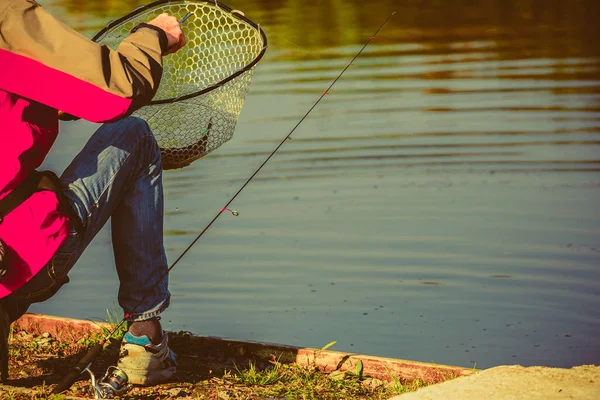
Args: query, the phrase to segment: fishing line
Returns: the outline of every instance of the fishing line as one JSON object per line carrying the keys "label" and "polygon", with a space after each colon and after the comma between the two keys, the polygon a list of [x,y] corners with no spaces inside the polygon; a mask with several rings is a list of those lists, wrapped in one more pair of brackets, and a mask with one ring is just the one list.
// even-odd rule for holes
{"label": "fishing line", "polygon": [[[223,212],[227,211],[235,216],[239,216],[238,212],[229,208],[231,204],[283,145],[288,140],[292,139],[291,136],[312,111],[329,92],[336,83],[383,28],[396,12],[394,10],[385,20],[345,67],[318,99],[264,161],[245,182],[240,188],[180,255],[173,263],[159,278],[156,282],[132,309],[133,313],[151,293],[153,289],[157,287],[170,272],[216,221],[220,217]],[[74,383],[78,376],[88,368],[96,357],[102,352],[104,346],[124,324],[132,314],[128,312],[111,331],[96,345],[91,348],[88,352],[65,378],[57,386],[52,393],[59,393],[69,388]],[[189,17],[188,14],[181,19]]]}

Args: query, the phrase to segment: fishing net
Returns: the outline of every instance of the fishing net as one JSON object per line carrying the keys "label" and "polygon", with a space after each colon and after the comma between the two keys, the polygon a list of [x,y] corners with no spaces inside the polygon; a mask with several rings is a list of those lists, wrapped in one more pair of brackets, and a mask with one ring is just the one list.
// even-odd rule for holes
{"label": "fishing net", "polygon": [[161,148],[164,169],[171,169],[184,167],[217,148],[232,137],[256,66],[266,50],[267,42],[266,36],[259,26],[247,18],[239,11],[233,10],[217,1],[187,0],[163,0],[138,8],[131,13],[109,24],[92,39],[97,42],[115,49],[134,27],[143,22],[147,22],[164,12],[179,18],[192,13],[181,25],[188,43],[181,50],[163,58],[163,74],[159,88],[152,102],[133,114],[146,120],[152,129]]}

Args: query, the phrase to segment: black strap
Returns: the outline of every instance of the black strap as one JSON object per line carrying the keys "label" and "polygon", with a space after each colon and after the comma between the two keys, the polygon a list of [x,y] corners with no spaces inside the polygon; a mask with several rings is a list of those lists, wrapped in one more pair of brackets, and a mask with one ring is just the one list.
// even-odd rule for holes
{"label": "black strap", "polygon": [[37,191],[49,190],[56,194],[61,210],[69,220],[72,226],[79,232],[81,232],[83,227],[81,220],[72,207],[70,202],[62,191],[60,179],[56,174],[51,171],[40,171],[41,177],[37,187]]}
{"label": "black strap", "polygon": [[59,201],[60,207],[63,212],[77,231],[81,231],[82,225],[81,221],[62,192],[60,180],[56,174],[50,171],[32,171],[21,184],[20,184],[6,196],[0,200],[0,225],[6,216],[37,191],[49,190],[55,193]]}
{"label": "black strap", "polygon": [[0,278],[2,278],[6,273],[8,269],[8,264],[6,261],[6,253],[7,251],[3,241],[0,238]]}
{"label": "black strap", "polygon": [[32,171],[21,184],[20,184],[15,188],[6,196],[0,200],[0,225],[5,217],[16,208],[34,193],[37,191],[37,187],[42,175],[37,171]]}

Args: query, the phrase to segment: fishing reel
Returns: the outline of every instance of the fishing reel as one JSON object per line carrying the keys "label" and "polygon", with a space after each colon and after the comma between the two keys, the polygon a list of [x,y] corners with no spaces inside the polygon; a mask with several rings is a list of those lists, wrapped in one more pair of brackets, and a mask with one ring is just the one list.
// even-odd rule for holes
{"label": "fishing reel", "polygon": [[114,366],[109,367],[103,377],[97,382],[95,375],[88,367],[82,372],[88,372],[91,378],[91,383],[94,393],[96,399],[111,399],[118,395],[123,394],[132,387],[128,383],[128,377],[126,373]]}

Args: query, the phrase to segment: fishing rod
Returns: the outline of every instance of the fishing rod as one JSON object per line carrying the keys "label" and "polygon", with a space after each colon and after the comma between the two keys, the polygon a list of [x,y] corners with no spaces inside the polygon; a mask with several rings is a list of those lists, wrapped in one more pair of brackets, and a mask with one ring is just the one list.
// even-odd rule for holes
{"label": "fishing rod", "polygon": [[[283,145],[286,141],[291,139],[291,136],[301,124],[328,93],[336,83],[389,21],[397,12],[393,11],[378,28],[329,86],[298,122],[240,188],[222,208],[173,263],[159,278],[156,282],[132,309],[133,313],[148,296],[151,292],[170,272],[178,263],[225,211],[229,211],[232,215],[237,216],[238,212],[229,208],[231,204]],[[71,386],[83,372],[89,372],[92,377],[94,377],[89,368],[94,359],[101,353],[105,345],[129,318],[131,313],[126,313],[116,326],[97,344],[93,346],[72,370],[55,388],[52,393],[60,393],[70,388]],[[184,21],[189,17],[189,13],[180,20]],[[123,384],[120,381],[115,384]],[[108,378],[108,371],[105,377]]]}

